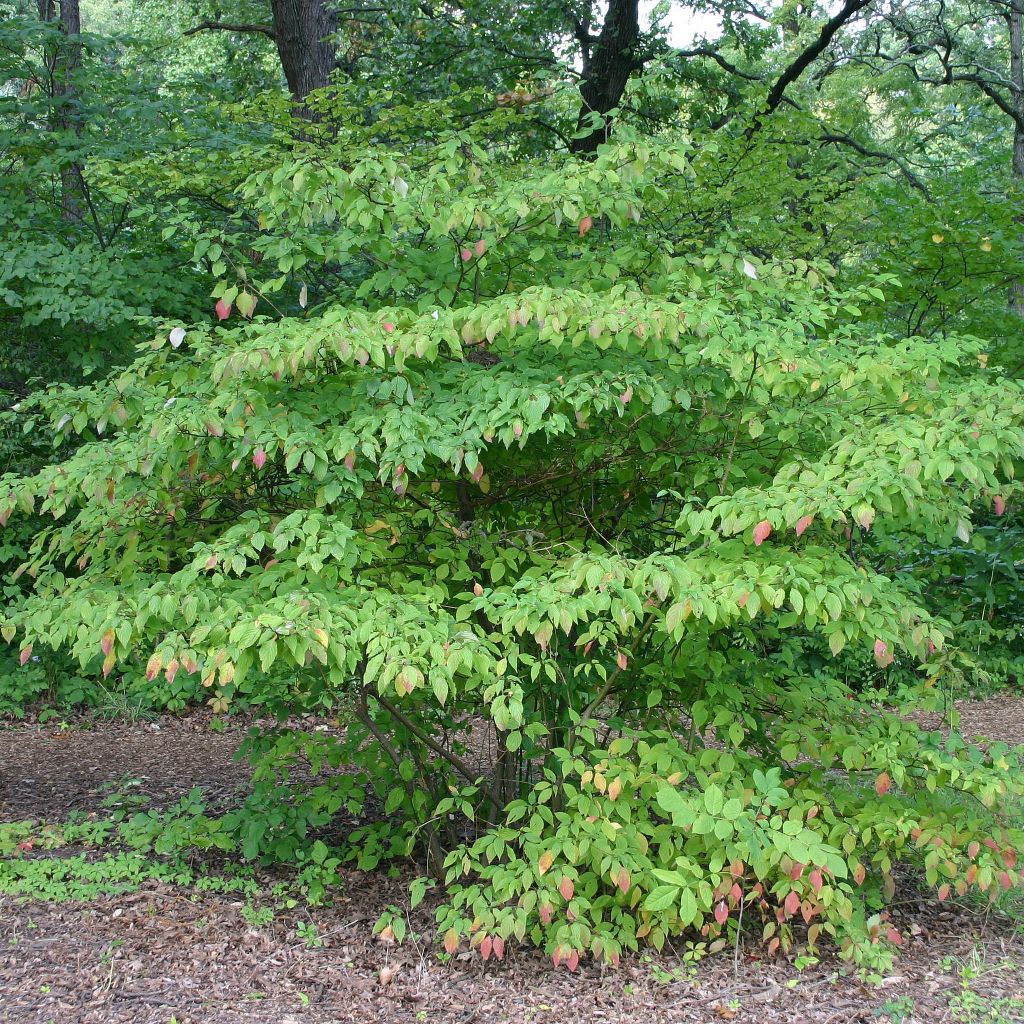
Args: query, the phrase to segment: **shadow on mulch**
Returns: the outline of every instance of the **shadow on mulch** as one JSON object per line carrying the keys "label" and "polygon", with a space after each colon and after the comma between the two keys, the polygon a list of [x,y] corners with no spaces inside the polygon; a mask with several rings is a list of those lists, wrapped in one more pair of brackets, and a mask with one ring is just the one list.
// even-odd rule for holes
{"label": "shadow on mulch", "polygon": [[[420,937],[400,947],[382,945],[372,934],[372,924],[388,904],[405,905],[407,878],[350,872],[343,894],[330,909],[292,911],[257,929],[248,922],[241,899],[151,883],[134,893],[99,898],[86,904],[51,904],[0,896],[0,1023],[5,1024],[272,1024],[363,1022],[455,1024],[569,1024],[645,1022],[656,1024],[734,1020],[741,1024],[848,1024],[888,1020],[924,1024],[956,1024],[962,982],[959,968],[968,961],[981,971],[970,987],[982,998],[1022,1000],[1003,1019],[1019,1020],[1024,1000],[1024,941],[1009,922],[908,892],[892,910],[907,942],[896,965],[880,986],[864,986],[839,960],[829,959],[798,972],[784,958],[760,959],[760,947],[731,951],[686,968],[679,947],[654,956],[629,956],[617,970],[586,963],[573,975],[533,951],[510,949],[506,963],[485,963],[465,952],[446,965],[438,960],[429,898],[413,915],[411,931]],[[61,820],[71,811],[97,811],[113,787],[131,778],[132,790],[165,807],[198,785],[217,803],[237,801],[248,785],[248,767],[232,760],[245,728],[212,733],[204,720],[165,720],[153,725],[102,724],[85,731],[22,725],[0,731],[0,820]],[[965,734],[975,718],[1004,739],[1008,721],[1024,738],[1024,702],[987,712],[961,708]],[[316,927],[300,936],[299,922]]]}

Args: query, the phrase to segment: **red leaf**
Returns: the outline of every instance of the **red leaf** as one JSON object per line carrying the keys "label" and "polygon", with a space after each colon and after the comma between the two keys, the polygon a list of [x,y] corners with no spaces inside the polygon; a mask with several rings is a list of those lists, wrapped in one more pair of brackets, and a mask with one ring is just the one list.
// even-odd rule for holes
{"label": "red leaf", "polygon": [[874,646],[874,656],[878,666],[884,668],[893,662],[893,657],[887,644],[880,639],[876,639]]}
{"label": "red leaf", "polygon": [[866,871],[863,864],[858,863],[852,872],[854,880],[858,885],[863,884],[866,875]]}
{"label": "red leaf", "polygon": [[473,255],[472,251],[467,248],[462,248],[460,252],[460,257],[463,262],[467,262],[471,260]]}
{"label": "red leaf", "polygon": [[823,885],[823,879],[820,870],[814,869],[809,876],[809,880],[813,890],[816,893],[820,891]]}
{"label": "red leaf", "polygon": [[1004,890],[1008,890],[1012,887],[1013,883],[1012,879],[1009,873],[1005,871],[999,873],[998,878],[1000,884]]}
{"label": "red leaf", "polygon": [[631,885],[631,880],[630,875],[626,868],[621,868],[617,877],[617,887],[624,893],[628,893]]}
{"label": "red leaf", "polygon": [[949,884],[943,884],[938,888],[937,895],[939,901],[944,901],[948,898],[950,890]]}
{"label": "red leaf", "polygon": [[795,527],[796,536],[801,536],[812,523],[813,521],[813,516],[805,515],[798,520]]}
{"label": "red leaf", "polygon": [[32,655],[33,645],[29,644],[21,650],[19,659],[20,665],[24,666]]}
{"label": "red leaf", "polygon": [[216,303],[215,310],[218,320],[222,321],[226,319],[230,316],[232,308],[232,304],[222,299]]}
{"label": "red leaf", "polygon": [[395,328],[394,323],[390,322],[384,322],[382,325],[384,331],[388,333],[394,332]]}
{"label": "red leaf", "polygon": [[1005,501],[1001,496],[997,495],[992,499],[996,516],[1001,516],[1004,514],[1006,506]]}
{"label": "red leaf", "polygon": [[110,655],[114,643],[115,635],[113,630],[107,630],[102,638],[100,646],[103,654],[106,656]]}
{"label": "red leaf", "polygon": [[903,942],[903,939],[901,935],[894,927],[890,927],[887,932],[887,936],[892,943],[898,946],[902,946]]}
{"label": "red leaf", "polygon": [[572,950],[566,960],[566,963],[570,971],[576,972],[579,962],[579,954],[577,950]]}
{"label": "red leaf", "polygon": [[267,455],[265,451],[262,447],[258,447],[254,453],[252,459],[254,465],[257,470],[261,470],[265,463],[266,463]]}
{"label": "red leaf", "polygon": [[796,891],[791,891],[786,898],[784,905],[787,914],[792,915],[799,909],[800,903],[799,896]]}
{"label": "red leaf", "polygon": [[471,474],[471,478],[474,483],[479,483],[484,474],[484,468],[482,463],[478,463],[476,467]]}
{"label": "red leaf", "polygon": [[488,936],[483,939],[480,945],[480,950],[482,958],[485,961],[489,960],[492,950],[492,939]]}
{"label": "red leaf", "polygon": [[586,215],[579,221],[578,228],[579,237],[583,237],[593,228],[593,219],[591,215]]}
{"label": "red leaf", "polygon": [[717,903],[714,914],[716,920],[719,925],[724,925],[728,918],[729,914],[725,901]]}
{"label": "red leaf", "polygon": [[772,533],[772,526],[768,520],[763,520],[754,527],[753,536],[755,546],[760,546],[764,541]]}
{"label": "red leaf", "polygon": [[539,916],[544,924],[550,924],[552,919],[552,908],[550,904],[544,903],[539,906]]}
{"label": "red leaf", "polygon": [[802,863],[795,863],[790,871],[790,878],[795,881],[799,880],[803,876],[804,866]]}
{"label": "red leaf", "polygon": [[146,677],[148,681],[154,680],[159,673],[162,667],[162,660],[159,654],[153,654],[148,661],[146,671]]}
{"label": "red leaf", "polygon": [[980,851],[980,845],[977,841],[973,841],[969,844],[967,852],[970,859],[975,859]]}
{"label": "red leaf", "polygon": [[891,779],[888,773],[883,772],[876,778],[875,785],[876,792],[879,796],[883,796],[891,789]]}
{"label": "red leaf", "polygon": [[492,950],[496,959],[503,960],[505,948],[504,941],[500,936],[495,936],[492,941]]}
{"label": "red leaf", "polygon": [[180,664],[176,658],[172,658],[165,671],[165,676],[168,683],[172,683]]}
{"label": "red leaf", "polygon": [[480,239],[475,243],[474,250],[477,257],[481,257],[487,252],[487,243],[485,239]]}
{"label": "red leaf", "polygon": [[564,875],[559,885],[559,891],[565,900],[568,901],[572,899],[574,894],[574,883],[569,877]]}

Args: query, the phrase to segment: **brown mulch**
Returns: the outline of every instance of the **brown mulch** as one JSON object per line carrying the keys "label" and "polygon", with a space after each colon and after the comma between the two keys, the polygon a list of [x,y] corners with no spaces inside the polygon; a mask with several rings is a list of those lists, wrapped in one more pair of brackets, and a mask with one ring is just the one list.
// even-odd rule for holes
{"label": "brown mulch", "polygon": [[[949,903],[940,904],[906,887],[891,910],[907,940],[898,962],[879,986],[864,985],[839,959],[829,959],[799,971],[787,960],[731,950],[688,969],[677,949],[654,956],[627,956],[616,970],[587,963],[575,974],[555,969],[539,952],[510,949],[506,963],[485,963],[465,953],[448,965],[438,960],[429,898],[411,917],[415,939],[401,946],[383,946],[372,936],[372,924],[388,904],[406,905],[407,878],[390,878],[381,872],[348,874],[343,896],[331,908],[280,912],[268,926],[254,927],[244,918],[241,898],[148,883],[137,892],[80,903],[52,904],[0,895],[0,1023],[8,1024],[227,1024],[280,1024],[425,1021],[434,1024],[613,1024],[736,1021],[740,1024],[855,1024],[902,1019],[907,1024],[956,1024],[961,964],[984,965],[970,988],[983,997],[1024,999],[1024,938],[1009,922]],[[60,820],[72,810],[98,810],[107,796],[130,780],[130,789],[165,807],[196,785],[225,802],[245,792],[247,768],[231,760],[245,727],[212,733],[204,720],[166,721],[65,730],[25,725],[0,730],[0,820]],[[1024,700],[998,699],[961,705],[961,729],[1014,743],[1024,739]],[[296,929],[299,922],[314,923],[323,946],[307,945]]]}

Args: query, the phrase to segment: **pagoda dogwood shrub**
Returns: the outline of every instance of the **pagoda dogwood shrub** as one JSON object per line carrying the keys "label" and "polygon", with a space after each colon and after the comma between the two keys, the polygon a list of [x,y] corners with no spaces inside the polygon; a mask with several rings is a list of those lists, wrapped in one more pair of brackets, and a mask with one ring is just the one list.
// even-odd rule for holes
{"label": "pagoda dogwood shrub", "polygon": [[[336,138],[251,153],[254,169],[222,233],[189,241],[219,277],[208,324],[167,324],[130,367],[91,387],[53,389],[20,410],[33,431],[82,435],[74,454],[30,477],[2,479],[0,522],[28,513],[48,518],[21,569],[28,596],[6,609],[2,632],[26,661],[45,645],[67,649],[97,672],[197,677],[218,710],[240,693],[281,713],[343,705],[348,725],[342,738],[277,730],[251,741],[262,789],[228,824],[248,856],[304,857],[306,824],[361,810],[374,792],[387,812],[352,835],[347,854],[364,867],[416,851],[448,891],[438,919],[445,945],[502,959],[509,942],[532,942],[569,967],[682,934],[719,949],[739,927],[757,929],[771,948],[831,940],[861,963],[884,958],[901,936],[884,911],[901,863],[915,868],[939,896],[1020,886],[1022,836],[1002,818],[1007,799],[1024,791],[1013,753],[939,738],[856,700],[843,682],[801,656],[806,643],[867,651],[879,663],[938,664],[950,631],[916,600],[914,581],[879,574],[872,544],[969,542],[976,509],[1001,512],[1019,497],[1013,466],[1024,452],[1024,396],[971,338],[922,339],[883,334],[860,313],[885,307],[875,283],[849,292],[830,266],[740,252],[724,225],[714,245],[692,242],[701,182],[684,141],[620,136],[589,163],[554,157],[522,163],[466,132],[443,134],[400,159],[357,125]],[[272,798],[298,757],[349,770],[308,790],[302,811]]]}

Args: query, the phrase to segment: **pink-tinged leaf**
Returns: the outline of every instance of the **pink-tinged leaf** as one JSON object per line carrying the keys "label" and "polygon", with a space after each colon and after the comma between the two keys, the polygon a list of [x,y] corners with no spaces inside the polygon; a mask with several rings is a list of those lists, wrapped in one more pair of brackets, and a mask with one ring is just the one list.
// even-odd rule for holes
{"label": "pink-tinged leaf", "polygon": [[723,901],[717,904],[714,913],[715,919],[719,925],[724,925],[728,918],[729,914],[728,908],[725,902]]}
{"label": "pink-tinged leaf", "polygon": [[823,886],[823,878],[820,870],[815,869],[810,873],[809,880],[812,888],[815,893],[819,892]]}
{"label": "pink-tinged leaf", "polygon": [[801,863],[795,863],[790,870],[790,876],[791,880],[796,881],[802,877],[804,871],[805,865]]}
{"label": "pink-tinged leaf", "polygon": [[784,907],[787,914],[791,916],[796,913],[800,906],[800,898],[796,891],[790,891],[785,900]]}
{"label": "pink-tinged leaf", "polygon": [[444,939],[444,949],[450,954],[455,953],[459,946],[460,940],[457,932],[453,929],[449,929],[445,934]]}
{"label": "pink-tinged leaf", "polygon": [[557,947],[554,952],[552,956],[552,960],[553,964],[556,968],[559,967],[562,960],[563,954],[561,947]]}
{"label": "pink-tinged leaf", "polygon": [[174,327],[169,334],[169,341],[173,349],[176,349],[180,347],[185,337],[185,330],[180,327]]}
{"label": "pink-tinged leaf", "polygon": [[622,651],[618,651],[616,658],[617,667],[621,670],[625,670],[628,665],[628,657],[626,653]]}
{"label": "pink-tinged leaf", "polygon": [[629,892],[631,885],[631,878],[627,868],[620,868],[617,878],[617,885],[621,892],[625,894]]}
{"label": "pink-tinged leaf", "polygon": [[795,527],[796,536],[800,536],[809,528],[813,521],[813,516],[805,515],[798,520]]}
{"label": "pink-tinged leaf", "polygon": [[267,461],[267,455],[265,451],[262,447],[258,447],[252,457],[253,464],[257,470],[261,470]]}
{"label": "pink-tinged leaf", "polygon": [[874,646],[874,657],[879,667],[884,668],[891,664],[894,660],[887,644],[880,639],[876,639]]}
{"label": "pink-tinged leaf", "polygon": [[0,528],[6,527],[8,521],[11,513],[13,511],[13,507],[10,506],[0,509]]}
{"label": "pink-tinged leaf", "polygon": [[402,497],[406,493],[408,486],[408,477],[397,477],[393,482],[393,491],[398,497]]}
{"label": "pink-tinged leaf", "polygon": [[572,880],[564,875],[559,885],[559,892],[566,901],[570,901],[573,897],[574,893],[574,884]]}
{"label": "pink-tinged leaf", "polygon": [[537,870],[539,875],[543,875],[549,870],[553,863],[555,858],[555,855],[553,851],[547,850],[539,857]]}
{"label": "pink-tinged leaf", "polygon": [[969,844],[967,852],[970,859],[975,859],[980,851],[980,844],[976,841],[974,841]]}
{"label": "pink-tinged leaf", "polygon": [[463,248],[460,253],[460,257],[463,262],[467,262],[471,260],[473,256],[473,254],[471,250],[467,248]]}
{"label": "pink-tinged leaf", "polygon": [[477,257],[481,257],[487,252],[487,243],[485,239],[480,239],[475,243],[474,250]]}
{"label": "pink-tinged leaf", "polygon": [[344,466],[347,471],[353,471],[356,460],[356,453],[353,451],[347,454],[344,460]]}
{"label": "pink-tinged leaf", "polygon": [[867,507],[860,510],[857,514],[857,521],[864,530],[870,529],[875,517],[875,510],[869,507]]}
{"label": "pink-tinged leaf", "polygon": [[950,893],[950,888],[949,884],[942,884],[937,891],[937,897],[939,901],[945,901],[948,897]]}
{"label": "pink-tinged leaf", "polygon": [[539,915],[542,921],[545,925],[549,925],[551,923],[553,914],[553,909],[550,904],[544,903],[539,906]]}
{"label": "pink-tinged leaf", "polygon": [[167,666],[165,672],[165,678],[168,683],[172,683],[179,667],[179,661],[175,658],[172,659]]}
{"label": "pink-tinged leaf", "polygon": [[20,665],[24,666],[30,658],[32,654],[33,648],[33,644],[29,644],[23,648],[20,653],[19,660]]}
{"label": "pink-tinged leaf", "polygon": [[891,787],[891,779],[888,773],[884,772],[875,779],[875,791],[880,797],[886,795],[889,791]]}
{"label": "pink-tinged leaf", "polygon": [[609,785],[607,791],[607,796],[611,802],[615,802],[620,794],[622,789],[622,783],[620,778],[616,777]]}
{"label": "pink-tinged leaf", "polygon": [[993,499],[994,511],[997,516],[1003,516],[1005,512],[1006,504],[1004,499],[1000,495],[996,495]]}
{"label": "pink-tinged leaf", "polygon": [[478,582],[474,583],[473,591],[476,597],[481,597],[484,592],[483,586]]}
{"label": "pink-tinged leaf", "polygon": [[115,635],[113,630],[107,630],[104,634],[101,640],[101,647],[102,653],[106,656],[110,655],[114,645]]}
{"label": "pink-tinged leaf", "polygon": [[153,654],[147,662],[146,677],[148,681],[153,681],[159,673],[162,667],[162,660],[159,654]]}
{"label": "pink-tinged leaf", "polygon": [[753,536],[755,546],[760,546],[772,532],[772,526],[768,520],[763,520],[754,527]]}
{"label": "pink-tinged leaf", "polygon": [[355,356],[356,362],[361,366],[366,366],[370,357],[368,352],[363,348],[361,347],[356,350]]}
{"label": "pink-tinged leaf", "polygon": [[577,950],[572,950],[566,959],[566,964],[570,971],[574,973],[577,969],[579,964],[579,954]]}
{"label": "pink-tinged leaf", "polygon": [[589,215],[585,215],[579,222],[578,227],[578,231],[580,238],[585,237],[588,232],[593,228],[593,217]]}
{"label": "pink-tinged leaf", "polygon": [[215,310],[217,318],[221,321],[225,320],[230,316],[232,308],[232,304],[222,299],[216,303]]}
{"label": "pink-tinged leaf", "polygon": [[219,437],[223,436],[224,431],[222,425],[219,424],[213,421],[208,421],[206,424],[207,431],[210,436]]}
{"label": "pink-tinged leaf", "polygon": [[619,396],[619,400],[623,405],[627,405],[631,400],[633,396],[633,389],[630,384]]}
{"label": "pink-tinged leaf", "polygon": [[887,936],[892,943],[897,946],[902,946],[903,942],[903,939],[900,933],[894,927],[890,927],[887,932]]}
{"label": "pink-tinged leaf", "polygon": [[859,885],[863,884],[866,876],[866,871],[864,865],[858,862],[852,873],[854,880],[858,886]]}
{"label": "pink-tinged leaf", "polygon": [[523,427],[521,423],[516,422],[513,426],[513,433],[516,438],[521,438],[523,431]]}
{"label": "pink-tinged leaf", "polygon": [[382,325],[383,330],[388,333],[394,332],[395,328],[395,324],[391,322],[384,322]]}
{"label": "pink-tinged leaf", "polygon": [[998,876],[999,883],[1004,890],[1008,890],[1013,886],[1013,881],[1009,873],[1005,871],[1001,871]]}
{"label": "pink-tinged leaf", "polygon": [[493,941],[488,935],[482,941],[480,945],[481,958],[485,961],[489,960],[492,950]]}
{"label": "pink-tinged leaf", "polygon": [[740,608],[745,608],[748,602],[749,598],[749,593],[745,592],[739,598],[737,603]]}
{"label": "pink-tinged leaf", "polygon": [[505,945],[504,940],[499,936],[495,936],[492,941],[492,948],[493,954],[497,960],[504,960]]}
{"label": "pink-tinged leaf", "polygon": [[479,483],[484,474],[484,467],[482,463],[478,463],[476,467],[471,474],[471,478],[474,483]]}

